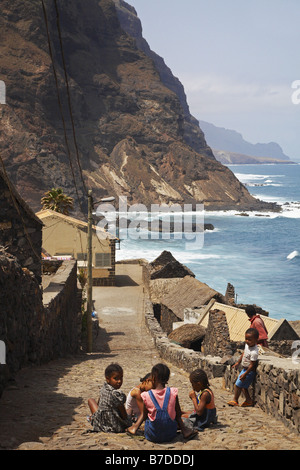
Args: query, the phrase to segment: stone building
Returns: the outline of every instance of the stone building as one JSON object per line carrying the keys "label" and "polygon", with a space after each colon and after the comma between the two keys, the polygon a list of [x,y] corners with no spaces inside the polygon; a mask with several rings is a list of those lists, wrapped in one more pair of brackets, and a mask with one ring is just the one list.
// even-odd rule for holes
{"label": "stone building", "polygon": [[204,307],[209,304],[212,299],[224,302],[225,300],[223,295],[191,276],[186,276],[182,278],[164,279],[156,279],[150,281],[150,287],[151,299],[154,305],[156,317],[159,321],[164,331],[168,334],[174,329],[174,324],[180,325],[184,320],[184,313],[186,308],[195,309]]}
{"label": "stone building", "polygon": [[4,172],[0,169],[0,243],[6,250],[9,253],[16,257],[22,268],[26,268],[34,274],[39,284],[41,283],[41,261],[42,239],[42,229],[43,223],[34,213],[18,193]]}

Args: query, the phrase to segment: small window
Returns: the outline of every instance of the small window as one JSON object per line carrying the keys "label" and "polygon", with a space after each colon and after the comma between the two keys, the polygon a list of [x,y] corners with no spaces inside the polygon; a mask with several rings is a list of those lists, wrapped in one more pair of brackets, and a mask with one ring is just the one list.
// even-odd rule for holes
{"label": "small window", "polygon": [[87,253],[77,253],[77,260],[80,261],[87,261]]}
{"label": "small window", "polygon": [[95,253],[95,266],[98,267],[110,267],[111,265],[111,254],[109,253]]}

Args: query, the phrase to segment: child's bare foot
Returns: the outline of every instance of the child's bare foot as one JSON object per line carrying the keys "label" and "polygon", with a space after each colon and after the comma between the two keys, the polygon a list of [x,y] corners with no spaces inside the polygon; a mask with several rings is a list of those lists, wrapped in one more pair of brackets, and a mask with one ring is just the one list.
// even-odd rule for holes
{"label": "child's bare foot", "polygon": [[137,431],[137,430],[135,426],[130,426],[130,427],[126,429],[126,431],[128,434],[135,435]]}
{"label": "child's bare foot", "polygon": [[182,430],[182,433],[185,440],[187,440],[191,439],[197,435],[198,433],[198,431],[193,429],[189,429],[185,428],[187,429]]}

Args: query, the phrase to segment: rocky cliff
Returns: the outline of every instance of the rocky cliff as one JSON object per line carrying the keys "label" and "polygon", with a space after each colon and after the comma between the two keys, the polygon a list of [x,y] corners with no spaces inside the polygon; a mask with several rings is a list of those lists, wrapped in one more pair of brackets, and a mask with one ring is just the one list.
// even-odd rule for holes
{"label": "rocky cliff", "polygon": [[[102,197],[123,195],[128,197],[128,203],[205,203],[207,209],[269,209],[274,206],[256,201],[228,169],[216,161],[195,119],[190,115],[182,86],[160,59],[150,54],[140,33],[133,33],[138,22],[134,9],[123,2],[110,0],[33,0],[24,2],[20,0],[3,0],[0,22],[0,79],[6,83],[6,104],[0,106],[0,151],[10,177],[22,196],[34,210],[40,209],[40,198],[44,192],[54,186],[61,186],[69,196],[74,197],[77,210],[86,211],[86,188],[92,188],[95,202]],[[126,18],[133,22],[133,29],[124,26]]]}
{"label": "rocky cliff", "polygon": [[241,134],[233,130],[218,127],[205,121],[200,121],[199,123],[205,135],[206,141],[212,149],[214,155],[217,160],[226,165],[235,164],[288,164],[294,164],[287,155],[285,155],[280,145],[274,142],[253,144],[245,140]]}
{"label": "rocky cliff", "polygon": [[295,162],[288,160],[282,160],[274,158],[268,157],[259,157],[247,155],[229,151],[212,149],[214,155],[217,160],[226,165],[237,164],[295,164]]}

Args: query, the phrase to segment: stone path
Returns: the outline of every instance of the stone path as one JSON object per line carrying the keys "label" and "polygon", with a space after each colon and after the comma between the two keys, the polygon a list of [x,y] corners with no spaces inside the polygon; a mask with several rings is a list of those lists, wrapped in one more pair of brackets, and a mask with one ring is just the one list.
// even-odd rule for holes
{"label": "stone path", "polygon": [[[22,369],[16,377],[16,381],[5,390],[0,401],[0,449],[33,450],[99,450],[128,451],[129,456],[131,450],[169,451],[210,450],[300,450],[300,436],[289,431],[282,423],[267,415],[258,408],[229,408],[226,403],[233,395],[222,388],[222,379],[211,379],[211,385],[215,393],[219,423],[212,428],[206,430],[190,441],[184,442],[180,433],[174,442],[160,445],[150,443],[141,436],[132,438],[124,434],[93,433],[87,420],[88,410],[87,401],[89,397],[98,397],[98,392],[104,381],[104,370],[110,362],[119,362],[124,370],[124,380],[122,390],[126,393],[139,382],[139,377],[148,372],[155,363],[161,362],[143,322],[143,302],[144,298],[141,271],[139,265],[118,265],[118,287],[94,287],[93,294],[101,328],[100,333],[94,344],[94,352],[57,360],[43,366]],[[187,373],[168,363],[171,370],[169,385],[178,387],[181,406],[185,410],[191,410],[191,403],[188,397],[190,387]]]}

